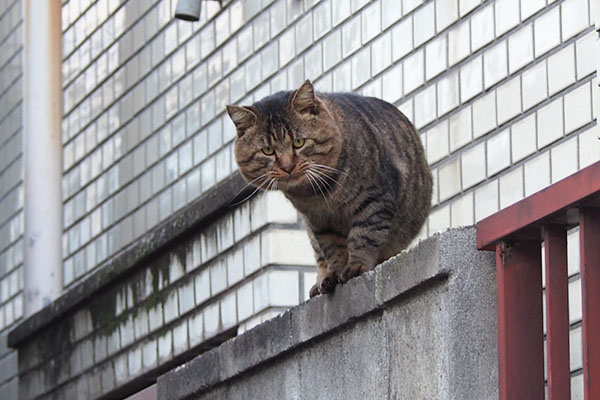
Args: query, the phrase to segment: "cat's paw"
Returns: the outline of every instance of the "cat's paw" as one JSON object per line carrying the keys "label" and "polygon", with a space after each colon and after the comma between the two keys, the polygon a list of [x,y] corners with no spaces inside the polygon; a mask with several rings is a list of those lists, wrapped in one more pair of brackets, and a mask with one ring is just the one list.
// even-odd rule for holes
{"label": "cat's paw", "polygon": [[351,279],[364,273],[370,270],[371,268],[366,267],[360,264],[347,264],[341,272],[339,278],[340,282],[344,283]]}
{"label": "cat's paw", "polygon": [[320,294],[318,284],[314,284],[310,290],[309,293],[310,298],[312,298]]}
{"label": "cat's paw", "polygon": [[322,277],[317,278],[317,283],[313,286],[309,292],[309,296],[312,298],[320,294],[332,293],[337,283],[337,278],[336,280],[335,274],[332,273]]}
{"label": "cat's paw", "polygon": [[322,294],[333,292],[334,289],[337,283],[337,279],[333,273],[326,276],[319,280],[319,292]]}

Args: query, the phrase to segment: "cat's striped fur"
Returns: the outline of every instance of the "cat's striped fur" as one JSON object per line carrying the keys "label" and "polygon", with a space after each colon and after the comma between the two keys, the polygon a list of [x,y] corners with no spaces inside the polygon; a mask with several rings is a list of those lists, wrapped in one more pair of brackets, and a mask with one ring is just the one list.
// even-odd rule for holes
{"label": "cat's striped fur", "polygon": [[346,93],[315,93],[311,83],[307,80],[298,90],[274,94],[248,107],[228,106],[227,110],[237,128],[238,134],[235,149],[236,160],[245,179],[262,190],[280,189],[303,216],[317,258],[318,278],[310,296],[331,291],[338,282],[343,282],[368,270],[404,249],[418,233],[430,210],[432,178],[418,134],[407,118],[392,105],[379,99]]}

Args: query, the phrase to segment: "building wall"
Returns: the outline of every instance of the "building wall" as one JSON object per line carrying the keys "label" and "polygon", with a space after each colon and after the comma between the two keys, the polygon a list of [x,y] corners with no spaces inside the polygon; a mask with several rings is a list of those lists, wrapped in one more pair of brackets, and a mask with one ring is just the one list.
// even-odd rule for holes
{"label": "building wall", "polygon": [[[306,253],[312,250],[299,228],[297,215],[279,193],[271,193],[246,203],[234,212],[228,213],[186,239],[180,239],[167,250],[146,259],[131,272],[106,286],[70,310],[19,343],[20,400],[44,397],[67,399],[124,398],[142,389],[163,373],[193,357],[307,299],[310,286],[314,281],[314,267],[307,264]],[[283,241],[295,243],[293,250],[279,246]]]}
{"label": "building wall", "polygon": [[423,236],[445,227],[471,224],[600,158],[592,106],[595,41],[588,0],[544,1],[418,1],[227,1],[221,11],[217,2],[204,2],[201,22],[191,23],[172,20],[174,1],[117,2],[106,1],[66,2],[63,9],[65,115],[64,119],[65,283],[67,287],[235,170],[231,144],[235,133],[223,110],[227,103],[250,103],[278,90],[294,88],[309,77],[321,91],[352,91],[379,96],[399,106],[419,128],[435,178],[434,207]]}
{"label": "building wall", "polygon": [[[382,98],[397,105],[418,127],[435,179],[432,213],[420,236],[424,237],[449,226],[469,225],[600,159],[596,120],[597,96],[593,0],[372,0],[228,0],[203,2],[201,21],[194,23],[173,20],[174,0],[68,0],[63,3],[64,281],[66,291],[74,290],[124,252],[144,242],[147,235],[199,197],[212,191],[236,170],[232,147],[235,131],[225,112],[225,104],[249,104],[271,93],[298,87],[307,78],[321,91],[353,91]],[[182,283],[203,273],[211,283],[208,289],[194,286],[194,306],[202,317],[202,335],[211,316],[217,315],[219,326],[235,326],[239,332],[304,299],[314,277],[313,258],[295,212],[278,194],[268,194],[229,209],[216,222],[200,227],[192,236],[201,250],[201,264],[181,262],[186,276],[152,290],[161,293],[161,322],[172,306],[191,305],[185,300],[172,300]],[[0,149],[11,156],[1,158],[0,258],[0,308],[5,328],[22,315],[21,286],[22,187],[20,165],[20,64],[21,3],[0,3],[0,17],[15,23],[1,24],[2,46],[15,42],[12,59],[0,50],[2,72],[14,63],[19,67],[2,77],[1,101],[15,105],[0,108]],[[572,251],[571,276],[573,344],[579,336],[577,253]],[[138,345],[171,331],[176,322],[165,324],[115,351],[138,357]],[[190,310],[177,308],[177,321],[188,321]],[[83,372],[94,375],[94,368],[69,377],[71,384]],[[131,378],[156,370],[140,368]],[[190,351],[203,344],[188,341]],[[290,251],[289,243],[298,243],[297,251]],[[131,328],[123,317],[123,331]],[[194,244],[184,250],[194,255]],[[574,360],[573,371],[581,371]],[[153,351],[159,354],[158,340]]]}
{"label": "building wall", "polygon": [[[214,85],[222,76],[221,51],[216,49],[214,17],[219,10],[218,3],[212,2],[204,6],[204,22],[196,24],[173,21],[174,1],[142,1],[122,2],[112,1],[82,2],[68,1],[63,7],[64,41],[64,144],[64,158],[65,234],[64,238],[65,286],[69,285],[133,242],[139,237],[231,173],[233,167],[231,153],[232,126],[225,124],[221,107],[215,105]],[[197,34],[208,18],[212,18],[208,36]],[[226,9],[235,8],[238,14],[235,31],[243,24],[239,14],[243,12],[241,3]],[[209,77],[207,59],[210,55],[211,72]],[[222,96],[218,104],[223,105],[228,96]]]}
{"label": "building wall", "polygon": [[16,368],[17,354],[6,347],[6,332],[23,316],[23,300],[22,296],[23,280],[22,266],[23,262],[23,180],[22,161],[22,59],[23,37],[22,4],[21,0],[1,0],[0,5],[0,398],[16,398],[17,389]]}
{"label": "building wall", "polygon": [[1,23],[0,36],[0,174],[0,331],[14,322],[22,313],[22,299],[18,294],[22,285],[22,274],[21,270],[23,255],[22,251],[23,213],[22,135],[22,72],[21,68],[22,34],[21,1],[9,2],[5,1],[0,6],[0,19]]}

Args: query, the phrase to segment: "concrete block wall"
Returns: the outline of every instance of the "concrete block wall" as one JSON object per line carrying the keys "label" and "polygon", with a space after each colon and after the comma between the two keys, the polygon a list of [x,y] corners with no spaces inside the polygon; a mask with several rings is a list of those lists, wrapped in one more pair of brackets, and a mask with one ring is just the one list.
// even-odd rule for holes
{"label": "concrete block wall", "polygon": [[495,255],[490,252],[476,252],[475,247],[475,230],[462,228],[436,234],[404,253],[385,262],[374,270],[336,289],[335,294],[314,298],[194,359],[158,378],[158,398],[162,400],[189,399],[241,399],[254,398],[277,399],[397,399],[427,398],[438,399],[498,399],[497,382]]}

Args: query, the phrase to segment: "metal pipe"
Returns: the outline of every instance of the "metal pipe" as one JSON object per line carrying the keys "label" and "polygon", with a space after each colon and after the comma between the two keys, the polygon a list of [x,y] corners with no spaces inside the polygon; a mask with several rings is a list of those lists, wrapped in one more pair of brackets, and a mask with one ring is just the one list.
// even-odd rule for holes
{"label": "metal pipe", "polygon": [[24,292],[24,308],[25,316],[32,315],[61,295],[63,281],[62,262],[62,139],[61,131],[62,121],[61,15],[62,0],[24,0],[25,41],[24,46],[24,180],[25,199],[24,206],[25,217]]}
{"label": "metal pipe", "polygon": [[201,8],[201,0],[178,0],[175,12],[175,16],[176,18],[188,21],[198,21],[200,16]]}
{"label": "metal pipe", "polygon": [[[177,5],[175,11],[175,17],[182,20],[189,21],[198,21],[200,17],[201,11],[201,0],[178,0]],[[217,0],[222,7],[222,0]]]}

